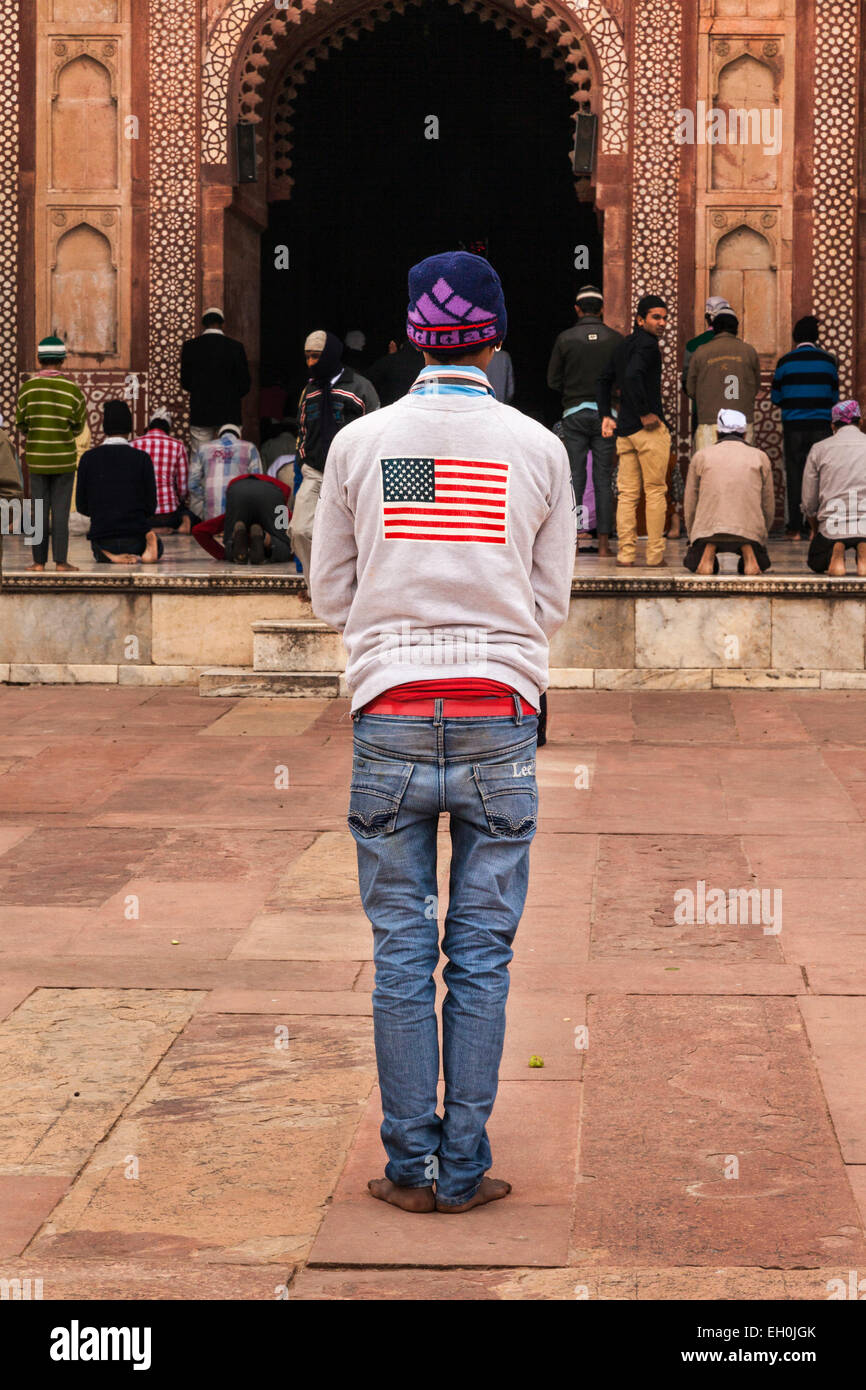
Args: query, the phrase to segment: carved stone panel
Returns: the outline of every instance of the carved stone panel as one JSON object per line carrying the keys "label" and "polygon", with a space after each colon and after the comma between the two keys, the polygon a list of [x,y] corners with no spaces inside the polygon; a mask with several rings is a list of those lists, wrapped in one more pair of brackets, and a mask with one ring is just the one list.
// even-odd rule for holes
{"label": "carved stone panel", "polygon": [[71,356],[111,356],[117,353],[118,323],[117,252],[119,221],[117,209],[53,209],[50,218],[50,300],[51,330],[64,339]]}
{"label": "carved stone panel", "polygon": [[118,121],[115,68],[117,41],[84,41],[74,44],[57,39],[52,46],[54,73],[51,113],[51,186],[60,189],[92,190],[118,187]]}

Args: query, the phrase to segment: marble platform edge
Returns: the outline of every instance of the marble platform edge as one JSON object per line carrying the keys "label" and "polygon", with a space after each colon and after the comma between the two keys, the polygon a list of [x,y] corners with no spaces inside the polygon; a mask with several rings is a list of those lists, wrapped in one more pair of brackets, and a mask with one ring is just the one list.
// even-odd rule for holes
{"label": "marble platform edge", "polygon": [[[835,599],[866,598],[866,579],[802,575],[747,578],[738,575],[703,577],[665,573],[661,575],[642,573],[634,575],[615,574],[572,579],[571,595],[707,597],[721,596],[828,597]],[[305,583],[301,575],[257,573],[122,573],[58,575],[51,571],[36,575],[4,569],[0,593],[123,592],[238,593],[279,592],[306,595]]]}
{"label": "marble platform edge", "polygon": [[[212,668],[184,665],[125,665],[73,663],[0,663],[0,684],[117,684],[123,686],[153,686],[198,685],[201,694],[231,698],[246,695],[329,696],[346,698],[349,693],[344,676],[338,672],[260,672],[245,668]],[[707,668],[551,668],[549,689],[557,691],[576,690],[788,690],[866,690],[866,671],[837,671]]]}

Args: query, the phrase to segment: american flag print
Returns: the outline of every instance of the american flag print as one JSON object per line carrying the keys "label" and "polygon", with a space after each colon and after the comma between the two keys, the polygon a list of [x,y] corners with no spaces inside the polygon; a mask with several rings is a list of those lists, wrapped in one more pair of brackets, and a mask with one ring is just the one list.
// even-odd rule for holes
{"label": "american flag print", "polygon": [[508,541],[507,514],[509,463],[487,460],[422,457],[396,457],[382,460],[384,539],[460,542],[506,545]]}

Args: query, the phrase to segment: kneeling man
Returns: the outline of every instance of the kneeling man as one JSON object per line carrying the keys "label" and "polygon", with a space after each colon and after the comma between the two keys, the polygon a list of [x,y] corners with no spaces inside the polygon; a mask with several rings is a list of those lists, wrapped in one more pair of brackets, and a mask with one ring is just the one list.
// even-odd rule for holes
{"label": "kneeling man", "polygon": [[809,453],[804,472],[802,494],[802,510],[809,519],[812,535],[807,564],[816,573],[829,573],[833,578],[846,575],[846,553],[849,548],[856,551],[858,576],[866,578],[866,436],[862,431],[861,411],[858,402],[850,400],[834,406],[831,417],[833,436],[814,445]]}
{"label": "kneeling man", "polygon": [[740,556],[738,571],[755,576],[771,567],[765,544],[774,519],[775,507],[771,462],[764,452],[746,443],[747,419],[741,412],[722,408],[718,415],[718,442],[694,454],[689,470],[685,492],[684,510],[690,545],[683,562],[686,568],[701,575],[718,573],[717,553],[736,553]]}
{"label": "kneeling man", "polygon": [[156,484],[151,455],[129,444],[133,423],[129,406],[122,400],[106,401],[103,411],[104,440],[102,445],[84,452],[79,466],[76,494],[77,511],[90,518],[89,538],[95,559],[101,563],[133,564],[138,562],[153,563],[163,554],[162,542],[149,524],[156,510]]}

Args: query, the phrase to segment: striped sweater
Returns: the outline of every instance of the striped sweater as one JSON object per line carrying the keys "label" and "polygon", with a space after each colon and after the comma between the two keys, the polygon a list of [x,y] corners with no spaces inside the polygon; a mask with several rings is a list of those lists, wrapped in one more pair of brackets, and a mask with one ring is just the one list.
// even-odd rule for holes
{"label": "striped sweater", "polygon": [[25,459],[29,472],[38,474],[75,472],[77,458],[75,438],[84,428],[87,419],[85,398],[80,387],[55,370],[50,369],[37,373],[22,385],[17,402],[16,425],[26,436]]}
{"label": "striped sweater", "polygon": [[790,425],[813,423],[817,421],[830,422],[832,408],[839,400],[839,382],[836,358],[815,344],[801,344],[778,361],[772,384],[772,400],[781,410],[783,424]]}

